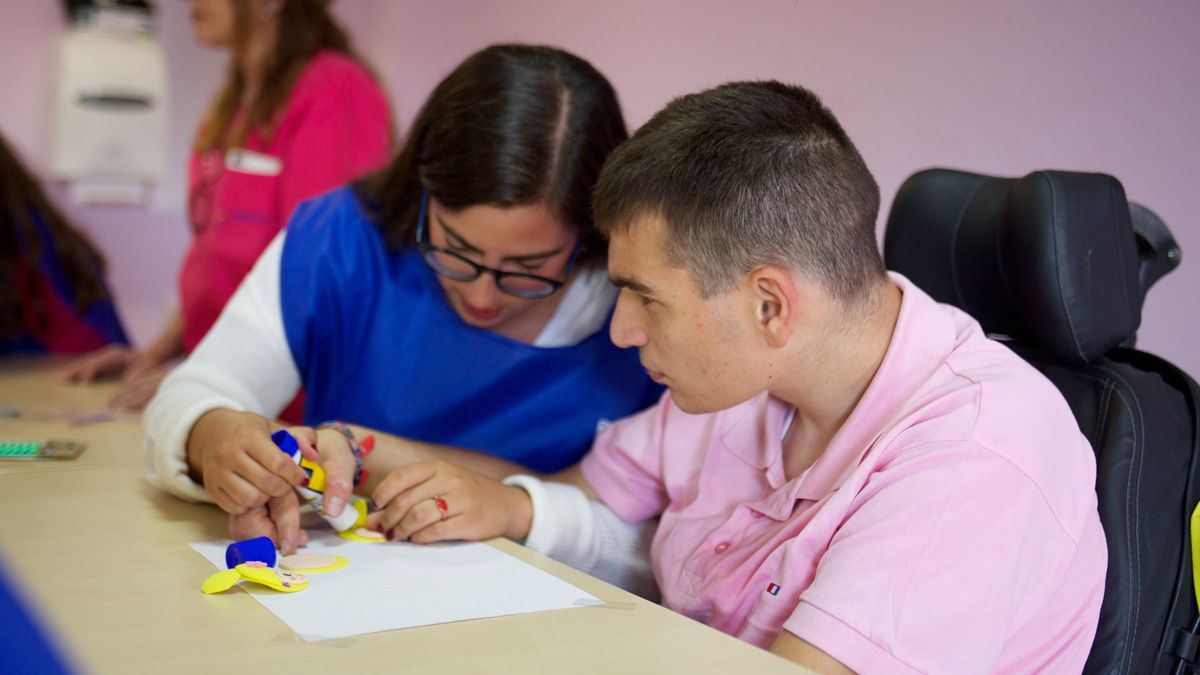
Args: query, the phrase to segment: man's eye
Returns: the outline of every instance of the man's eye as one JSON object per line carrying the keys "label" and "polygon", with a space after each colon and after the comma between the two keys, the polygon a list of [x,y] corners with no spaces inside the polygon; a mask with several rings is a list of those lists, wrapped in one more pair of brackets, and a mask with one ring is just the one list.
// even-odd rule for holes
{"label": "man's eye", "polygon": [[655,302],[652,298],[643,295],[639,296],[644,307],[645,306],[649,306]]}

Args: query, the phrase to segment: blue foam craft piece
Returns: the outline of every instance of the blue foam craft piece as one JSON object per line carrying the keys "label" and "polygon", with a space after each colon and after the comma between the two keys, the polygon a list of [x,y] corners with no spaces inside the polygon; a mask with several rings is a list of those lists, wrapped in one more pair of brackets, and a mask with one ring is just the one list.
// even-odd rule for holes
{"label": "blue foam craft piece", "polygon": [[262,536],[256,538],[235,542],[228,546],[226,552],[226,559],[227,567],[231,569],[242,563],[257,561],[261,561],[269,567],[274,567],[276,560],[276,550],[275,543],[268,537]]}

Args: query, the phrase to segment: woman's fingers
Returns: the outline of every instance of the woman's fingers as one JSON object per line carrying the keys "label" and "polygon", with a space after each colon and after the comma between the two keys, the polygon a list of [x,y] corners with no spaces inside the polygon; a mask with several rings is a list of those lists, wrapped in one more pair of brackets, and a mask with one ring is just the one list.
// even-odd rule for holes
{"label": "woman's fingers", "polygon": [[399,540],[411,539],[414,533],[420,532],[436,524],[446,521],[452,517],[459,515],[459,512],[451,510],[450,503],[461,503],[462,499],[455,499],[455,495],[438,495],[421,500],[412,506],[392,531],[392,539]]}
{"label": "woman's fingers", "polygon": [[[430,480],[435,477],[445,463],[438,461],[416,463],[403,466],[391,472],[376,487],[372,494],[372,498],[377,507],[383,509],[390,506],[394,500],[406,493],[414,487]],[[404,510],[401,515],[417,500],[411,496],[404,503]]]}
{"label": "woman's fingers", "polygon": [[280,539],[275,540],[280,551],[285,555],[294,554],[298,546],[302,546],[305,542],[301,541],[302,530],[300,526],[300,507],[299,500],[294,492],[289,492],[287,495],[271,499],[267,504],[267,511]]}
{"label": "woman's fingers", "polygon": [[109,407],[116,410],[140,410],[144,408],[157,392],[160,383],[165,375],[164,371],[156,371],[137,379],[127,380],[120,391],[108,403]]}
{"label": "woman's fingers", "polygon": [[133,358],[134,354],[129,348],[121,345],[110,345],[81,357],[70,363],[64,371],[64,378],[68,381],[82,383],[88,383],[110,373],[119,374]]}
{"label": "woman's fingers", "polygon": [[331,516],[338,516],[348,502],[353,490],[357,461],[347,440],[339,431],[332,429],[324,429],[316,434],[316,438],[319,462],[326,476],[326,485],[324,491],[324,507]]}

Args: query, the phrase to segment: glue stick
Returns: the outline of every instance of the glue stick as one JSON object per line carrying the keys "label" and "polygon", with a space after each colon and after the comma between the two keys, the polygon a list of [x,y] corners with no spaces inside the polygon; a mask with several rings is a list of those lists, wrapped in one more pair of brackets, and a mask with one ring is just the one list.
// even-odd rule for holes
{"label": "glue stick", "polygon": [[325,472],[319,465],[303,457],[297,442],[289,432],[282,429],[271,434],[271,439],[280,450],[292,458],[309,476],[308,486],[299,486],[295,489],[304,502],[312,505],[315,511],[338,532],[343,532],[365,524],[366,505],[362,499],[353,495],[339,516],[332,516],[325,512],[323,505],[323,494],[325,486]]}

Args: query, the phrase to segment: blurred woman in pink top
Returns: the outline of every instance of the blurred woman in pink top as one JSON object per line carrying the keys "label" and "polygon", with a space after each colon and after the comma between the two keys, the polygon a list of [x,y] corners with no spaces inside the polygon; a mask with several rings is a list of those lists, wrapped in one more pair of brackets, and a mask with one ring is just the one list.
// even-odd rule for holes
{"label": "blurred woman in pink top", "polygon": [[163,363],[195,348],[216,320],[224,306],[266,246],[282,228],[296,205],[380,166],[387,158],[390,141],[390,119],[386,98],[371,71],[356,56],[345,33],[329,15],[326,0],[191,0],[191,16],[199,43],[230,50],[232,56],[228,78],[200,126],[190,159],[188,216],[194,236],[179,275],[180,306],[152,345],[141,352],[115,344],[87,355],[69,367],[67,377],[84,383],[105,376],[123,376],[124,388],[109,404],[115,407],[141,408],[152,396],[164,374]]}

